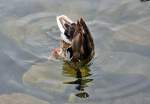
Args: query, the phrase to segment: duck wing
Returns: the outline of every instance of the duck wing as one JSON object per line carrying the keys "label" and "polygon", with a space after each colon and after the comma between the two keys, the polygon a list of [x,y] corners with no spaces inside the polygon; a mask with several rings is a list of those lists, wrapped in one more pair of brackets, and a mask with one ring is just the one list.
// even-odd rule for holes
{"label": "duck wing", "polygon": [[84,20],[81,18],[81,19],[77,21],[77,25],[75,26],[77,26],[75,31],[74,36],[72,40],[72,46],[73,54],[73,58],[72,58],[75,62],[78,58],[80,60],[84,60],[89,58],[89,62],[94,55],[94,44],[93,39],[89,30]]}
{"label": "duck wing", "polygon": [[68,33],[69,28],[71,25],[72,23],[73,25],[73,21],[71,19],[64,15],[60,15],[62,16],[57,16],[56,21],[57,19],[57,24],[61,32],[61,39],[67,43],[71,44],[71,40]]}
{"label": "duck wing", "polygon": [[83,19],[82,17],[80,20],[80,25],[83,27],[81,28],[82,30],[84,41],[83,45],[84,43],[84,45],[87,49],[84,50],[92,49],[93,51],[94,47],[94,44],[92,36],[84,20]]}

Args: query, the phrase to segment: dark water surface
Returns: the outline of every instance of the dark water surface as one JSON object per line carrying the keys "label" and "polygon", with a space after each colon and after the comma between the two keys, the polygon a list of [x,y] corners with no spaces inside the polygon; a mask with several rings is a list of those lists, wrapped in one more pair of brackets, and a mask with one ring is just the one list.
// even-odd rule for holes
{"label": "dark water surface", "polygon": [[[140,0],[71,0],[7,0],[0,0],[0,103],[7,104],[15,104],[19,102],[23,104],[149,104],[150,102],[150,27],[150,3],[148,2],[141,3]],[[60,32],[56,23],[56,16],[61,15],[62,13],[75,20],[82,16],[86,20],[95,42],[96,55],[90,66],[82,67],[80,71],[77,71],[71,68],[68,64],[61,61],[55,60],[48,61],[47,59],[52,48],[57,47],[59,43]]]}

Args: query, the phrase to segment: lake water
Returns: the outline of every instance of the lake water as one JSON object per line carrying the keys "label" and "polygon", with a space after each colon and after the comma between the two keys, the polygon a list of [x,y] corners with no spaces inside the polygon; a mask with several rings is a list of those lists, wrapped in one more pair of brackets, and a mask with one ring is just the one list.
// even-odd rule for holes
{"label": "lake water", "polygon": [[[18,102],[24,104],[149,104],[150,102],[150,27],[150,3],[148,2],[141,3],[140,0],[65,0],[0,0],[0,103],[5,104],[15,104]],[[59,45],[60,32],[56,23],[56,16],[62,15],[64,14],[76,21],[80,16],[84,18],[91,32],[94,39],[96,56],[92,61],[91,65],[82,67],[79,72],[70,67],[68,64],[58,60],[47,60],[51,50]]]}

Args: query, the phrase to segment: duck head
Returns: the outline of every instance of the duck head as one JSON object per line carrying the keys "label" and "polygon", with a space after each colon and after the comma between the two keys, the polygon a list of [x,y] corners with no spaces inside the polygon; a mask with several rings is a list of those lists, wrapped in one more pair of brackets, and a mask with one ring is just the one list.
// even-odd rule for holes
{"label": "duck head", "polygon": [[78,62],[87,59],[90,61],[94,55],[94,44],[93,39],[89,30],[84,20],[81,18],[75,22],[74,22],[66,16],[64,15],[62,15],[57,17],[57,23],[59,28],[61,32],[61,36],[60,47],[62,51],[61,55],[66,58],[69,59],[74,62]]}

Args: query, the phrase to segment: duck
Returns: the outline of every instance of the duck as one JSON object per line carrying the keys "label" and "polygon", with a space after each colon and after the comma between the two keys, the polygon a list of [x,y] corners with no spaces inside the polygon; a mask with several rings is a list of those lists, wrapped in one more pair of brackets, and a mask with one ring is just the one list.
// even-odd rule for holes
{"label": "duck", "polygon": [[83,18],[82,17],[80,18],[75,22],[74,22],[69,18],[65,15],[61,15],[56,17],[57,24],[60,31],[60,43],[59,48],[54,48],[52,51],[52,55],[56,58],[64,58],[62,59],[67,60],[74,63],[81,62],[88,63],[93,58],[95,54],[94,47],[94,43],[93,38]]}

